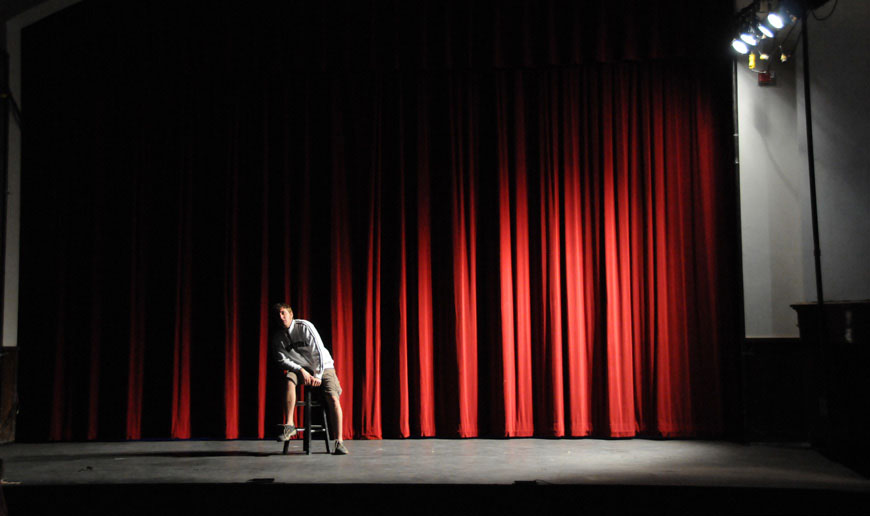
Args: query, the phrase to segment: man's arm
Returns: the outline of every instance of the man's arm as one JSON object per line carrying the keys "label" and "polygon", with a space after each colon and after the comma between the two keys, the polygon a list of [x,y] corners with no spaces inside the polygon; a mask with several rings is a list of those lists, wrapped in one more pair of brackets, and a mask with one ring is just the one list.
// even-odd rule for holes
{"label": "man's arm", "polygon": [[[300,364],[290,359],[286,351],[284,344],[286,337],[277,332],[272,339],[272,344],[273,358],[278,365],[283,369],[288,369],[299,374],[303,377],[303,381],[305,385],[320,386],[321,380],[311,374]],[[306,343],[310,345],[312,343]]]}
{"label": "man's arm", "polygon": [[272,339],[272,345],[273,359],[281,369],[287,369],[298,372],[303,369],[301,365],[291,360],[286,352],[284,345],[284,339],[280,332],[276,332]]}
{"label": "man's arm", "polygon": [[[323,363],[324,359],[323,354],[325,347],[319,334],[313,324],[309,323],[302,326],[305,330],[307,344],[310,348],[318,350],[318,353],[320,362],[319,367],[320,367],[319,374],[322,375],[323,371]],[[312,364],[312,368],[316,365]],[[319,376],[317,376],[317,377],[319,381]]]}
{"label": "man's arm", "polygon": [[[319,350],[323,349],[323,343],[314,325],[306,321],[302,326],[305,336],[305,345],[312,350],[316,349]],[[305,385],[312,385],[316,387],[320,384],[320,377],[323,373],[322,369],[318,375],[309,374],[303,367],[302,371],[302,375],[305,379]],[[320,354],[321,366],[323,365],[323,356]],[[311,367],[315,367],[315,364],[311,364]]]}
{"label": "man's arm", "polygon": [[312,340],[311,345],[316,346],[320,349],[324,349],[325,347],[319,334],[313,324],[310,324],[305,326],[309,331],[309,338]]}
{"label": "man's arm", "polygon": [[321,384],[321,379],[309,373],[304,367],[299,370],[303,377],[303,381],[305,385],[318,386]]}

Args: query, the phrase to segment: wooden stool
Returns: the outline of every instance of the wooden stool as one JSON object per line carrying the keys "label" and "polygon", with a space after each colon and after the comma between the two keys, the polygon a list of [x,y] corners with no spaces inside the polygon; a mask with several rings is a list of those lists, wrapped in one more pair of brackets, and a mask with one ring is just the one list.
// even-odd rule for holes
{"label": "wooden stool", "polygon": [[[311,452],[311,440],[314,434],[321,434],[323,437],[327,454],[331,454],[330,435],[328,425],[328,417],[326,405],[320,387],[316,387],[306,386],[304,400],[296,402],[296,407],[304,407],[304,419],[305,423],[304,428],[298,428],[297,432],[303,432],[303,451],[309,456]],[[312,420],[312,408],[319,408],[321,420],[321,424],[314,424]],[[283,454],[287,454],[288,452],[290,441],[284,441]]]}

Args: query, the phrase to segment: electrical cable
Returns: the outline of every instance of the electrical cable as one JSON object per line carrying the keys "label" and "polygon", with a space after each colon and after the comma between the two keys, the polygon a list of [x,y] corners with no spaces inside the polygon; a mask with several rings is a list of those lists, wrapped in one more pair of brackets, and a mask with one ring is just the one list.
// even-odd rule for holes
{"label": "electrical cable", "polygon": [[834,3],[829,13],[821,18],[817,16],[815,10],[811,10],[812,15],[815,20],[820,21],[824,21],[831,17],[836,9],[838,5],[838,0],[834,0]]}
{"label": "electrical cable", "polygon": [[789,25],[789,26],[781,42],[778,46],[780,52],[790,58],[793,54],[797,46],[799,40],[800,32],[798,32],[798,37],[796,37],[793,45],[790,51],[785,51],[788,45],[788,41],[791,36],[794,29],[798,24],[797,23],[793,23]]}

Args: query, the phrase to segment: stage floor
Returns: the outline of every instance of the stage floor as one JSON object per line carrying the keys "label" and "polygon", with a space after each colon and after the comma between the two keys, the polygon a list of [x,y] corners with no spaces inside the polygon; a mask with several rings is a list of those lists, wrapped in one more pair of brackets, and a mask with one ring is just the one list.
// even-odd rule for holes
{"label": "stage floor", "polygon": [[289,455],[281,455],[281,443],[270,441],[148,441],[104,443],[11,444],[0,447],[5,470],[4,480],[26,484],[150,483],[243,483],[268,479],[277,483],[509,484],[532,481],[556,484],[613,484],[801,488],[870,491],[869,480],[809,449],[764,445],[746,445],[723,442],[675,440],[519,439],[502,440],[480,439],[454,440],[432,439],[347,441],[350,456],[327,456],[322,441],[312,443],[312,455],[303,455],[301,439],[292,441]]}
{"label": "stage floor", "polygon": [[[185,486],[185,493],[197,486],[224,489],[234,486],[234,499],[263,486],[295,486],[304,484],[311,489],[339,493],[378,491],[386,495],[388,487],[437,486],[441,491],[429,490],[434,501],[462,486],[511,486],[521,489],[531,486],[573,486],[571,493],[600,493],[620,497],[647,493],[645,500],[666,496],[689,500],[688,492],[751,493],[780,496],[799,504],[783,514],[807,505],[794,495],[802,493],[806,500],[825,498],[821,510],[845,495],[864,510],[870,507],[870,480],[810,449],[797,447],[686,440],[513,439],[507,440],[481,439],[454,440],[434,439],[347,441],[350,456],[325,455],[322,441],[312,443],[313,454],[302,455],[302,440],[292,441],[289,455],[281,455],[281,444],[273,441],[148,441],[105,443],[6,444],[0,447],[5,471],[3,488],[11,505],[53,487],[98,486],[102,489],[121,486],[152,487],[150,494],[172,486]],[[629,500],[618,506],[633,512],[657,512],[644,505],[631,507]],[[776,513],[781,503],[771,499],[771,510],[758,513]],[[740,513],[751,507],[742,505],[727,513]],[[264,491],[257,491],[256,498],[262,500]],[[517,491],[501,490],[499,496]]]}

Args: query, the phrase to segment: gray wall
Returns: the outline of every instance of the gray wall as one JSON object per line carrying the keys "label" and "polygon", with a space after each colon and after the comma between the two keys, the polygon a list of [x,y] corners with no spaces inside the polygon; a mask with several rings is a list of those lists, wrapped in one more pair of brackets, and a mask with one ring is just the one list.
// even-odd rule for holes
{"label": "gray wall", "polygon": [[[777,66],[777,87],[763,88],[755,85],[755,75],[740,58],[737,65],[739,147],[746,331],[748,337],[797,337],[796,316],[788,304],[816,300],[810,209],[801,54],[800,45],[790,64]],[[854,300],[870,298],[870,205],[870,63],[865,55],[870,45],[870,3],[865,0],[840,0],[832,17],[824,21],[809,19],[811,95],[824,291],[826,300]],[[820,17],[830,12],[832,1],[816,10]]]}
{"label": "gray wall", "polygon": [[0,3],[0,44],[5,49],[7,44],[6,39],[6,22],[12,18],[30,9],[46,2],[46,0],[2,0]]}
{"label": "gray wall", "polygon": [[802,232],[802,221],[808,202],[807,164],[798,153],[797,109],[795,98],[795,72],[793,64],[776,66],[777,86],[757,87],[756,76],[741,58],[737,66],[740,185],[744,286],[745,323],[747,337],[796,336],[796,319],[788,304],[804,300],[804,255],[812,256],[812,240]]}
{"label": "gray wall", "polygon": [[[8,138],[8,180],[6,196],[7,203],[5,216],[2,220],[6,227],[6,248],[1,252],[4,261],[2,331],[2,347],[13,347],[17,345],[18,333],[20,203],[21,143],[21,133],[17,124],[10,123]],[[22,118],[26,119],[26,107],[23,102],[20,85],[21,79],[21,29],[81,0],[0,0],[0,18],[2,22],[3,45],[10,55],[9,70],[9,86],[13,96],[18,102],[22,112]]]}
{"label": "gray wall", "polygon": [[[870,64],[867,53],[870,48],[870,3],[866,0],[842,0],[831,18],[824,21],[810,20],[809,29],[810,80],[818,196],[823,271],[826,298],[838,300],[870,299],[870,168]],[[803,79],[799,81],[798,102],[803,105]],[[815,299],[814,291],[808,294],[809,299]],[[806,151],[802,146],[803,157]]]}

